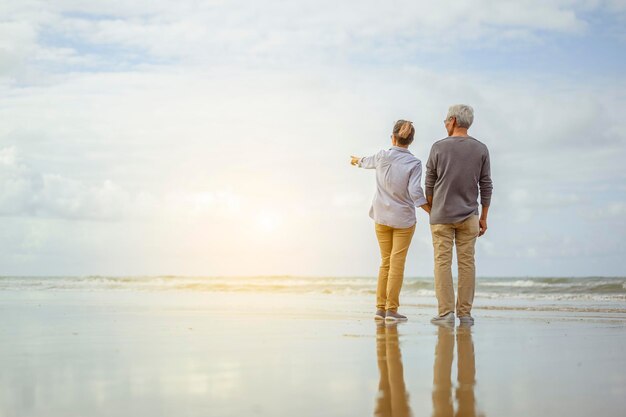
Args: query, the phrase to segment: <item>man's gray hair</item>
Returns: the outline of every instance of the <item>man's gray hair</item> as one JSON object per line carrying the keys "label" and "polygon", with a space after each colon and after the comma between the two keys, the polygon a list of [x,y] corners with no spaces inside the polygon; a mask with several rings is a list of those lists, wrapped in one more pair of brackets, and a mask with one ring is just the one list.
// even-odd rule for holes
{"label": "man's gray hair", "polygon": [[468,105],[461,104],[451,105],[448,112],[447,119],[448,120],[452,117],[456,118],[457,125],[462,128],[468,128],[472,125],[474,117],[474,111],[472,107]]}

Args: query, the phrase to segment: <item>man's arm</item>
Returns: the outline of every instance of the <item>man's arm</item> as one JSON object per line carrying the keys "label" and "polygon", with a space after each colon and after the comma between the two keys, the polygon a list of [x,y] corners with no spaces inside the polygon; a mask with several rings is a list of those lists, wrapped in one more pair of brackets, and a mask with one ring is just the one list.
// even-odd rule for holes
{"label": "man's arm", "polygon": [[479,236],[484,235],[487,229],[487,218],[492,194],[493,186],[490,173],[490,159],[488,149],[485,158],[483,159],[483,163],[479,180],[480,195],[482,208],[479,223]]}
{"label": "man's arm", "polygon": [[487,229],[487,218],[488,214],[489,206],[482,206],[482,208],[479,220],[479,236],[480,236],[484,235]]}
{"label": "man's arm", "polygon": [[437,172],[436,168],[437,160],[435,150],[435,144],[431,148],[430,154],[426,165],[425,188],[425,193],[429,206],[432,207],[434,188],[437,178]]}

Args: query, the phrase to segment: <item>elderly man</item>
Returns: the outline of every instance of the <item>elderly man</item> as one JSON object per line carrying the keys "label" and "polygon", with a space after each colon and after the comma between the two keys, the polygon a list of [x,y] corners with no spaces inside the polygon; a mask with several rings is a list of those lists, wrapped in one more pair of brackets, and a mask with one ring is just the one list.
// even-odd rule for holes
{"label": "elderly man", "polygon": [[[454,324],[455,316],[454,292],[451,268],[453,246],[456,246],[458,269],[458,293],[456,303],[456,312],[461,324],[472,325],[474,321],[471,312],[475,289],[475,262],[474,258],[476,238],[487,231],[487,217],[492,191],[492,182],[490,176],[490,162],[488,149],[483,143],[468,135],[468,128],[472,125],[474,114],[472,107],[465,105],[454,105],[449,108],[448,114],[444,123],[449,136],[433,144],[426,167],[425,191],[427,199],[432,207],[430,215],[431,230],[434,249],[435,277],[435,287],[438,304],[438,315],[431,320],[434,324]],[[479,213],[478,195],[479,191],[482,208]]]}

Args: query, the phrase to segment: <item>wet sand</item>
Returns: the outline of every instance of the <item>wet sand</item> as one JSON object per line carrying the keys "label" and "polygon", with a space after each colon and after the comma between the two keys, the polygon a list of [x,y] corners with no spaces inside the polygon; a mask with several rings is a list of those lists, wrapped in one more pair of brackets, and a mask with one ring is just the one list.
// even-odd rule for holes
{"label": "wet sand", "polygon": [[626,403],[626,359],[622,350],[626,343],[626,314],[618,313],[499,310],[475,310],[476,324],[473,328],[439,328],[427,322],[434,309],[410,305],[402,310],[411,320],[400,325],[377,325],[371,318],[371,307],[360,297],[296,294],[245,294],[173,291],[149,292],[134,291],[64,292],[1,291],[0,302],[0,416],[242,416],[423,416],[621,416]]}

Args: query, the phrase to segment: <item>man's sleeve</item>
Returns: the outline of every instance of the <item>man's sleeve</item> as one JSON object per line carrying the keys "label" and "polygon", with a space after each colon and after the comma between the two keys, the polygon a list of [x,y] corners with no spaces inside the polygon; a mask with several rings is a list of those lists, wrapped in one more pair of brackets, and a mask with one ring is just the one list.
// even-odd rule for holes
{"label": "man's sleeve", "polygon": [[436,182],[437,178],[437,158],[435,148],[435,144],[431,148],[430,154],[427,162],[426,167],[425,186],[426,196],[433,196],[434,186]]}
{"label": "man's sleeve", "polygon": [[491,178],[490,169],[490,160],[489,151],[487,150],[484,158],[479,180],[480,195],[481,201],[481,205],[488,207],[490,204],[492,194],[493,186]]}
{"label": "man's sleeve", "polygon": [[422,165],[419,160],[417,166],[411,171],[408,184],[409,188],[409,193],[416,207],[419,207],[427,203],[421,184],[422,170]]}
{"label": "man's sleeve", "polygon": [[362,168],[369,169],[373,169],[377,166],[382,155],[383,151],[382,150],[377,153],[377,154],[370,156],[361,158],[359,161],[358,166]]}

